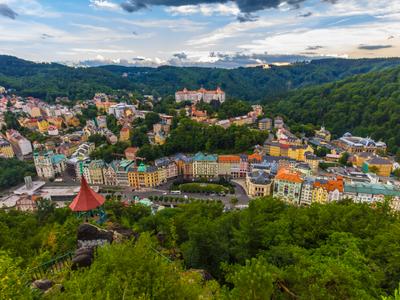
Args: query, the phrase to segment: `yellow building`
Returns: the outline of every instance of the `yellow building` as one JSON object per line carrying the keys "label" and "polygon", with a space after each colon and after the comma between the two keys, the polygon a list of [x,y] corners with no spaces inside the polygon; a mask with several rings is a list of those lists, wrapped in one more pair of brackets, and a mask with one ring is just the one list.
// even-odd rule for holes
{"label": "yellow building", "polygon": [[36,117],[40,117],[42,114],[40,108],[35,106],[31,106],[30,109],[29,113],[31,117],[36,118]]}
{"label": "yellow building", "polygon": [[130,137],[130,129],[127,127],[123,127],[120,132],[120,141],[124,142],[125,141],[129,141]]}
{"label": "yellow building", "polygon": [[14,152],[12,146],[7,140],[0,138],[0,155],[6,157],[6,158],[10,158],[14,157]]}
{"label": "yellow building", "polygon": [[312,192],[312,202],[315,203],[327,203],[328,201],[328,197],[329,195],[327,190],[321,186],[316,187],[315,185],[314,188]]}
{"label": "yellow building", "polygon": [[156,167],[152,166],[145,166],[142,162],[139,167],[135,167],[128,170],[128,177],[129,185],[137,189],[143,188],[154,187],[158,186],[161,182],[159,175],[158,169]]}
{"label": "yellow building", "polygon": [[166,140],[166,139],[165,135],[159,132],[154,135],[154,141],[157,145],[161,145],[165,144]]}
{"label": "yellow building", "polygon": [[48,131],[49,123],[48,124],[47,120],[43,119],[39,119],[38,121],[37,119],[38,130],[42,133],[46,133]]}
{"label": "yellow building", "polygon": [[57,127],[58,130],[62,129],[63,119],[60,117],[52,117],[47,119],[48,123],[53,125]]}
{"label": "yellow building", "polygon": [[296,145],[282,144],[275,142],[271,142],[266,144],[266,153],[271,156],[283,156],[288,157],[295,160],[302,161],[306,161],[306,153],[308,152],[312,154],[314,151],[312,147],[308,145]]}
{"label": "yellow building", "polygon": [[72,116],[65,116],[65,121],[68,126],[76,127],[80,125],[80,122],[78,118],[74,116],[70,115]]}
{"label": "yellow building", "polygon": [[365,161],[362,167],[363,171],[366,172],[373,172],[380,176],[389,177],[392,171],[393,163],[392,161],[386,158],[384,158],[376,156]]}

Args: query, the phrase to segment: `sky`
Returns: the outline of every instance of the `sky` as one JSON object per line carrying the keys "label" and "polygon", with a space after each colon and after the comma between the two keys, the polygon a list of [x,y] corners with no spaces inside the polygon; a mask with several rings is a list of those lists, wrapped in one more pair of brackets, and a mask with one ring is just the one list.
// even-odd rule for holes
{"label": "sky", "polygon": [[340,57],[351,58],[400,56],[400,0],[394,0],[188,0],[0,0],[0,53],[35,61],[60,62],[75,65],[92,65],[111,64],[155,66],[166,65],[188,66],[192,65],[226,67],[248,66],[266,63],[287,62],[325,57]]}

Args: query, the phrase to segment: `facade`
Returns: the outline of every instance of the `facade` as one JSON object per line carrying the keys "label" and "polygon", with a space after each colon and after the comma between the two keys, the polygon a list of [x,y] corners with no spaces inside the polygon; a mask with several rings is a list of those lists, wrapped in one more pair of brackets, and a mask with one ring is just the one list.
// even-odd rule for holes
{"label": "facade", "polygon": [[386,152],[387,148],[386,144],[382,141],[377,142],[368,137],[366,138],[353,136],[349,133],[347,133],[337,140],[333,141],[334,144],[340,147],[351,154],[356,153],[364,152],[373,153],[382,152]]}
{"label": "facade", "polygon": [[120,136],[119,140],[123,142],[128,141],[129,141],[130,137],[130,129],[127,127],[123,127],[120,131]]}
{"label": "facade", "polygon": [[0,156],[2,156],[6,158],[10,158],[14,157],[14,151],[12,147],[11,143],[4,139],[0,137]]}
{"label": "facade", "polygon": [[105,163],[101,160],[92,160],[88,165],[88,177],[86,178],[88,183],[92,185],[103,185],[104,183],[103,169],[105,168]]}
{"label": "facade", "polygon": [[272,119],[268,118],[265,118],[261,119],[258,123],[258,128],[261,130],[271,130],[272,128]]}
{"label": "facade", "polygon": [[400,198],[400,188],[392,185],[377,184],[367,183],[355,183],[347,184],[347,182],[344,186],[344,197],[352,199],[354,202],[365,203],[371,203],[384,201],[385,197],[392,197],[397,202]]}
{"label": "facade", "polygon": [[321,126],[320,130],[316,130],[315,133],[315,137],[319,138],[328,142],[331,140],[331,133],[327,130],[326,130],[324,126]]}
{"label": "facade", "polygon": [[66,167],[66,159],[64,155],[60,154],[54,154],[51,150],[46,152],[35,152],[33,156],[35,165],[36,171],[39,177],[47,179],[55,178],[57,175],[61,175],[64,171]]}
{"label": "facade", "polygon": [[283,169],[279,171],[274,180],[274,196],[278,197],[288,202],[292,203],[296,203],[296,204],[300,202],[301,191],[303,180],[298,173],[293,172],[287,169]]}
{"label": "facade", "polygon": [[165,178],[168,179],[176,178],[178,175],[178,167],[174,160],[171,159],[167,157],[163,157],[165,158],[161,158],[154,161],[156,167],[160,170],[165,170]]}
{"label": "facade", "polygon": [[104,182],[105,185],[112,186],[116,186],[117,184],[117,178],[116,169],[112,161],[110,164],[106,165],[105,166],[103,170]]}
{"label": "facade", "polygon": [[200,152],[198,152],[193,158],[193,177],[198,178],[214,178],[218,176],[218,167],[217,156],[215,155],[207,155]]}
{"label": "facade", "polygon": [[193,176],[193,161],[192,157],[189,157],[181,153],[177,153],[173,158],[170,158],[176,163],[178,172],[178,176],[182,176],[185,179],[191,179]]}
{"label": "facade", "polygon": [[375,171],[377,175],[385,177],[389,177],[392,171],[393,166],[393,162],[389,159],[376,156],[367,160],[363,163],[362,168],[364,172],[370,172]]}
{"label": "facade", "polygon": [[159,186],[162,182],[162,178],[160,178],[159,173],[157,167],[153,166],[147,166],[142,163],[137,167],[133,167],[128,170],[128,175],[129,185],[136,189],[154,187]]}
{"label": "facade", "polygon": [[226,177],[240,178],[240,163],[241,159],[239,155],[219,155],[218,158],[218,175]]}
{"label": "facade", "polygon": [[312,201],[318,203],[325,203],[340,200],[344,190],[344,183],[342,177],[338,176],[337,178],[325,180],[316,180],[314,183],[313,197]]}
{"label": "facade", "polygon": [[310,177],[306,177],[303,182],[301,191],[300,200],[299,204],[305,206],[311,205],[312,203],[313,196],[314,182],[315,181],[314,178]]}
{"label": "facade", "polygon": [[274,156],[283,156],[288,157],[295,160],[302,161],[306,161],[306,154],[313,154],[314,152],[313,148],[309,145],[294,145],[284,144],[276,142],[266,142],[265,147],[267,155]]}
{"label": "facade", "polygon": [[247,194],[251,197],[258,197],[267,196],[271,195],[272,191],[272,181],[269,174],[267,172],[263,171],[252,171],[254,172],[249,172],[246,177],[246,184]]}
{"label": "facade", "polygon": [[225,100],[225,93],[226,92],[222,91],[218,86],[216,90],[207,90],[203,88],[200,89],[196,91],[190,91],[185,88],[181,91],[176,92],[175,94],[175,98],[176,102],[191,101],[189,102],[196,103],[202,101],[209,103],[214,100],[218,101],[222,104]]}
{"label": "facade", "polygon": [[20,153],[24,156],[29,154],[33,152],[32,146],[30,141],[24,137],[17,131],[13,129],[9,129],[11,130],[7,130],[6,135],[7,138],[12,145],[19,150]]}
{"label": "facade", "polygon": [[49,124],[46,119],[41,118],[37,120],[37,124],[38,130],[42,133],[47,133],[49,125]]}
{"label": "facade", "polygon": [[129,170],[134,167],[134,161],[128,160],[122,160],[120,161],[115,161],[113,162],[115,167],[116,173],[116,181],[118,186],[129,186],[130,184],[129,180],[128,175]]}

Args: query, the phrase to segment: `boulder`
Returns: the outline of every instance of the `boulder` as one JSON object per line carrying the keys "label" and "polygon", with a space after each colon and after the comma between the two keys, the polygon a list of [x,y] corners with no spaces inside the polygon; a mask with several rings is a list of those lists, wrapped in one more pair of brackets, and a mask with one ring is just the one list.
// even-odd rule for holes
{"label": "boulder", "polygon": [[74,256],[72,259],[72,263],[71,268],[72,270],[76,270],[83,267],[88,267],[92,264],[93,260],[93,256],[89,254],[81,254]]}
{"label": "boulder", "polygon": [[78,240],[84,240],[82,241],[89,240],[107,240],[110,244],[112,241],[113,233],[110,231],[104,230],[98,227],[88,223],[83,223],[85,224],[81,224],[78,228],[78,232],[77,236]]}
{"label": "boulder", "polygon": [[32,287],[38,289],[39,289],[44,292],[49,289],[53,286],[53,282],[50,280],[46,279],[42,279],[40,280],[36,280],[32,283]]}
{"label": "boulder", "polygon": [[94,248],[84,247],[82,248],[80,248],[75,251],[74,256],[85,255],[91,256],[93,259],[94,255]]}

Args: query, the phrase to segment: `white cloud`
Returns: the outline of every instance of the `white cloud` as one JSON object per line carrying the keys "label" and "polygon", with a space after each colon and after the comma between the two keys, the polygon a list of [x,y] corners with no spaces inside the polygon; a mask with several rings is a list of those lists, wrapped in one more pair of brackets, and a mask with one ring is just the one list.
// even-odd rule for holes
{"label": "white cloud", "polygon": [[186,5],[180,6],[174,6],[164,9],[169,13],[173,15],[188,15],[201,14],[207,16],[215,15],[228,16],[236,16],[241,12],[235,3],[231,2],[232,3],[223,4],[219,3],[213,4]]}
{"label": "white cloud", "polygon": [[102,9],[115,10],[119,10],[120,8],[120,6],[118,4],[111,1],[105,0],[90,0],[90,2],[89,6],[90,6],[97,9]]}

